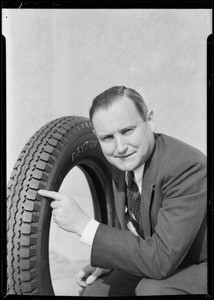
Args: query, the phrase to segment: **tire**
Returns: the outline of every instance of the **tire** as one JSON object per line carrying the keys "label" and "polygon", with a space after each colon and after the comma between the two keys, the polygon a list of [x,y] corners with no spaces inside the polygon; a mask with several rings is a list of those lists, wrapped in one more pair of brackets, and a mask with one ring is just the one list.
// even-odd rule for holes
{"label": "tire", "polygon": [[88,119],[81,117],[62,117],[48,123],[35,133],[27,143],[18,158],[13,170],[8,184],[7,195],[7,221],[8,227],[7,232],[8,246],[7,263],[8,285],[8,294],[49,295],[54,295],[49,266],[49,235],[51,216],[51,212],[50,201],[44,198],[36,192],[40,189],[44,189],[58,191],[62,182],[66,175],[74,166],[78,166],[83,172],[88,182],[92,197],[95,217],[95,219],[111,226],[116,226],[117,222],[113,201],[110,166],[103,155],[97,139],[92,130],[91,124]]}

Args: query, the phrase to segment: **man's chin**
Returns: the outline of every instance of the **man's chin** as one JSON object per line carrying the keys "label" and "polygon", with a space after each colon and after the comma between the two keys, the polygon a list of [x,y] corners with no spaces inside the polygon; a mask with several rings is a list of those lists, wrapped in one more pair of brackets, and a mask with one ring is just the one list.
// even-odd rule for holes
{"label": "man's chin", "polygon": [[114,165],[114,166],[120,170],[125,172],[132,171],[136,169],[136,165],[132,164],[122,164],[114,163],[110,161],[110,163]]}

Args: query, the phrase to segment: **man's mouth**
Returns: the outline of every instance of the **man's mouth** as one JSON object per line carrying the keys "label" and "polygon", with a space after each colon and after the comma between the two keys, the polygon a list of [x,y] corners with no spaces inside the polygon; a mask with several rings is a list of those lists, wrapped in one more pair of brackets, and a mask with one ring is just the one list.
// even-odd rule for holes
{"label": "man's mouth", "polygon": [[125,159],[129,157],[135,153],[129,153],[131,154],[121,155],[115,156],[120,159]]}

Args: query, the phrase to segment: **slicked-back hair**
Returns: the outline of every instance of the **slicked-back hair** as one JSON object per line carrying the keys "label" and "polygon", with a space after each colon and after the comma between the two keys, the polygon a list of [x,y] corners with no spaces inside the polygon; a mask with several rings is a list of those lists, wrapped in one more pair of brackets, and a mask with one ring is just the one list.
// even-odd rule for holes
{"label": "slicked-back hair", "polygon": [[148,108],[141,95],[133,89],[125,87],[126,86],[115,86],[106,90],[94,98],[92,105],[89,111],[89,115],[91,123],[93,124],[92,120],[93,118],[94,113],[101,109],[105,109],[109,108],[112,104],[119,100],[120,100],[125,97],[128,98],[133,101],[140,115],[145,122],[147,119]]}

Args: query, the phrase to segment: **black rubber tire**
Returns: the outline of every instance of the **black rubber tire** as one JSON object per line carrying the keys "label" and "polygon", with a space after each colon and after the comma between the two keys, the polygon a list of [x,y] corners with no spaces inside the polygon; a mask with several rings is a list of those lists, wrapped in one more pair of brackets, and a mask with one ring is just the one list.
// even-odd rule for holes
{"label": "black rubber tire", "polygon": [[93,201],[94,213],[96,219],[111,226],[117,226],[117,221],[114,208],[112,191],[110,165],[104,157],[96,137],[92,130],[91,124],[88,119],[81,117],[62,117],[48,123],[35,133],[25,146],[17,160],[12,173],[8,184],[7,207],[7,216],[8,230],[7,234],[8,242],[7,266],[8,280],[8,294],[21,294],[54,295],[49,266],[49,235],[51,216],[51,212],[50,201],[40,196],[37,192],[40,189],[44,189],[58,191],[62,182],[66,175],[74,166],[78,166],[86,176],[90,189]]}

